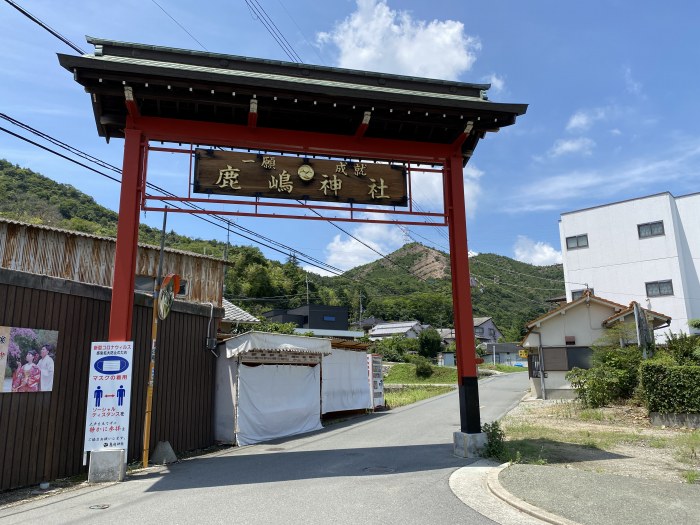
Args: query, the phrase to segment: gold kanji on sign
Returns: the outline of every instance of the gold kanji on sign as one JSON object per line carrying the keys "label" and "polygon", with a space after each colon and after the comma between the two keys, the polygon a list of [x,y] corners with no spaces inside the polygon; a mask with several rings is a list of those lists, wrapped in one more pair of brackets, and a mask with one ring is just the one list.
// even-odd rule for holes
{"label": "gold kanji on sign", "polygon": [[277,189],[278,192],[284,192],[291,193],[293,189],[293,184],[291,181],[291,176],[285,169],[282,172],[276,175],[274,174],[270,174],[269,189]]}
{"label": "gold kanji on sign", "polygon": [[388,190],[388,186],[384,184],[384,179],[382,178],[379,179],[379,184],[377,184],[375,179],[370,178],[371,183],[368,188],[370,188],[368,193],[372,199],[388,199],[391,197],[387,194],[385,194],[385,190]]}
{"label": "gold kanji on sign", "polygon": [[334,173],[340,173],[344,175],[348,176],[347,172],[346,171],[347,163],[345,162],[339,161],[336,165],[336,172]]}
{"label": "gold kanji on sign", "polygon": [[321,182],[320,191],[323,191],[324,195],[328,195],[329,191],[333,192],[334,196],[337,196],[340,189],[342,189],[342,180],[337,177],[334,173],[330,179],[328,175],[322,174],[324,178]]}
{"label": "gold kanji on sign", "polygon": [[241,188],[239,184],[238,180],[240,169],[227,165],[227,168],[219,170],[219,176],[215,184],[221,188],[225,188],[228,187],[236,190]]}
{"label": "gold kanji on sign", "polygon": [[269,156],[263,156],[262,162],[261,163],[261,167],[265,169],[275,169],[276,165],[276,161],[275,157]]}
{"label": "gold kanji on sign", "polygon": [[354,173],[356,177],[366,176],[366,165],[358,162],[353,164],[353,168],[354,166]]}

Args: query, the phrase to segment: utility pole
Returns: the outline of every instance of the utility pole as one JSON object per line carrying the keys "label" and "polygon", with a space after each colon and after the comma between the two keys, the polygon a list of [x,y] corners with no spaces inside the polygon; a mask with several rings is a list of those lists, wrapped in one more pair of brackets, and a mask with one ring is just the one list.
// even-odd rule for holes
{"label": "utility pole", "polygon": [[360,289],[359,296],[359,318],[358,320],[361,324],[362,320],[363,313],[362,296],[362,292]]}
{"label": "utility pole", "polygon": [[307,307],[310,303],[309,298],[309,286],[308,275],[308,271],[305,275],[306,285],[306,289]]}
{"label": "utility pole", "polygon": [[[227,242],[224,251],[224,261],[228,263],[228,256],[230,237],[230,222],[227,222]],[[226,287],[226,279],[228,271],[228,266],[226,263],[224,266],[224,276],[222,288],[223,295],[225,295]]]}

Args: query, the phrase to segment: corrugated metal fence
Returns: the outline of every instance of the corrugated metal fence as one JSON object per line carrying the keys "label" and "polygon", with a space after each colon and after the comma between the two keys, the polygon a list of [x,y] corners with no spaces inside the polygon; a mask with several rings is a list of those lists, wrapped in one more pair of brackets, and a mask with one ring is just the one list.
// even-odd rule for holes
{"label": "corrugated metal fence", "polygon": [[[111,292],[108,288],[0,269],[0,325],[59,331],[53,392],[0,393],[0,490],[30,485],[77,474],[83,471],[82,454],[86,408],[90,342],[107,340]],[[177,452],[213,445],[213,397],[215,357],[204,346],[209,320],[209,307],[176,302],[170,316],[161,324],[153,412],[151,447],[161,440],[168,440]],[[128,458],[133,460],[141,457],[145,397],[150,348],[152,310],[147,297],[137,294],[133,320],[134,368]],[[214,315],[220,316],[222,311],[217,308]]]}

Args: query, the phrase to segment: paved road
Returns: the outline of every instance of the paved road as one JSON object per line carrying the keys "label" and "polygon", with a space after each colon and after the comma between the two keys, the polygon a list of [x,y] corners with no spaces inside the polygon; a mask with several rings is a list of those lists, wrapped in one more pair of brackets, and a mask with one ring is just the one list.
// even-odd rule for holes
{"label": "paved road", "polygon": [[[330,427],[321,432],[294,439],[280,440],[189,460],[165,470],[132,477],[128,482],[84,489],[0,512],[2,524],[23,523],[136,523],[276,523],[333,524],[379,523],[383,524],[442,523],[484,524],[493,523],[463,504],[450,490],[447,479],[454,470],[471,462],[452,456],[452,432],[459,429],[458,400],[455,392],[409,406]],[[527,387],[527,374],[511,374],[487,379],[479,384],[483,422],[493,420],[518,402]],[[89,509],[95,505],[110,505],[106,510]]]}

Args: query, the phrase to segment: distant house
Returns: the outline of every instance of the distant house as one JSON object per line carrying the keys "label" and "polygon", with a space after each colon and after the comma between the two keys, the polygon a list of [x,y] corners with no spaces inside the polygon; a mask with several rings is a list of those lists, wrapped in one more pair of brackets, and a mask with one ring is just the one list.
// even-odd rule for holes
{"label": "distant house", "polygon": [[224,298],[222,301],[222,306],[225,312],[224,317],[220,322],[220,331],[223,333],[230,333],[239,326],[244,325],[250,325],[259,324],[260,320]]}
{"label": "distant house", "polygon": [[421,331],[426,327],[416,320],[410,321],[378,324],[369,331],[369,336],[370,340],[375,341],[394,336],[403,336],[414,339],[418,337]]}
{"label": "distant house", "polygon": [[496,343],[502,336],[502,334],[495,324],[492,317],[475,317],[473,321],[475,338],[479,340],[482,343]]}
{"label": "distant house", "polygon": [[[595,296],[589,291],[585,291],[583,295],[576,300],[563,305],[526,324],[528,331],[521,345],[528,351],[528,365],[532,391],[539,397],[554,399],[567,399],[575,396],[570,384],[565,378],[566,373],[574,367],[587,368],[591,367],[592,347],[605,333],[609,329],[619,323],[629,323],[634,328],[633,333],[640,334],[648,340],[653,340],[652,331],[669,326],[671,317],[642,308],[634,302],[626,306]],[[637,344],[636,337],[627,344]],[[635,310],[639,311],[640,315],[635,315]]]}
{"label": "distant house", "polygon": [[365,332],[348,330],[348,308],[343,306],[333,306],[314,304],[310,304],[289,310],[279,309],[266,312],[262,314],[269,322],[294,323],[297,327],[294,332],[302,335],[312,331],[315,336],[347,339],[361,338]]}
{"label": "distant house", "polygon": [[373,317],[364,318],[352,324],[353,328],[357,328],[367,332],[377,325],[385,322],[383,319],[372,316]]}
{"label": "distant house", "polygon": [[[502,334],[495,324],[492,317],[475,317],[473,320],[475,338],[478,339],[480,343],[496,343],[502,336]],[[455,342],[455,328],[442,328],[437,330],[441,337],[443,345],[448,346]]]}
{"label": "distant house", "polygon": [[484,345],[485,349],[485,353],[484,358],[486,363],[493,364],[504,364],[513,366],[518,363],[523,364],[525,359],[521,357],[519,353],[523,348],[517,344],[513,343],[487,343]]}

